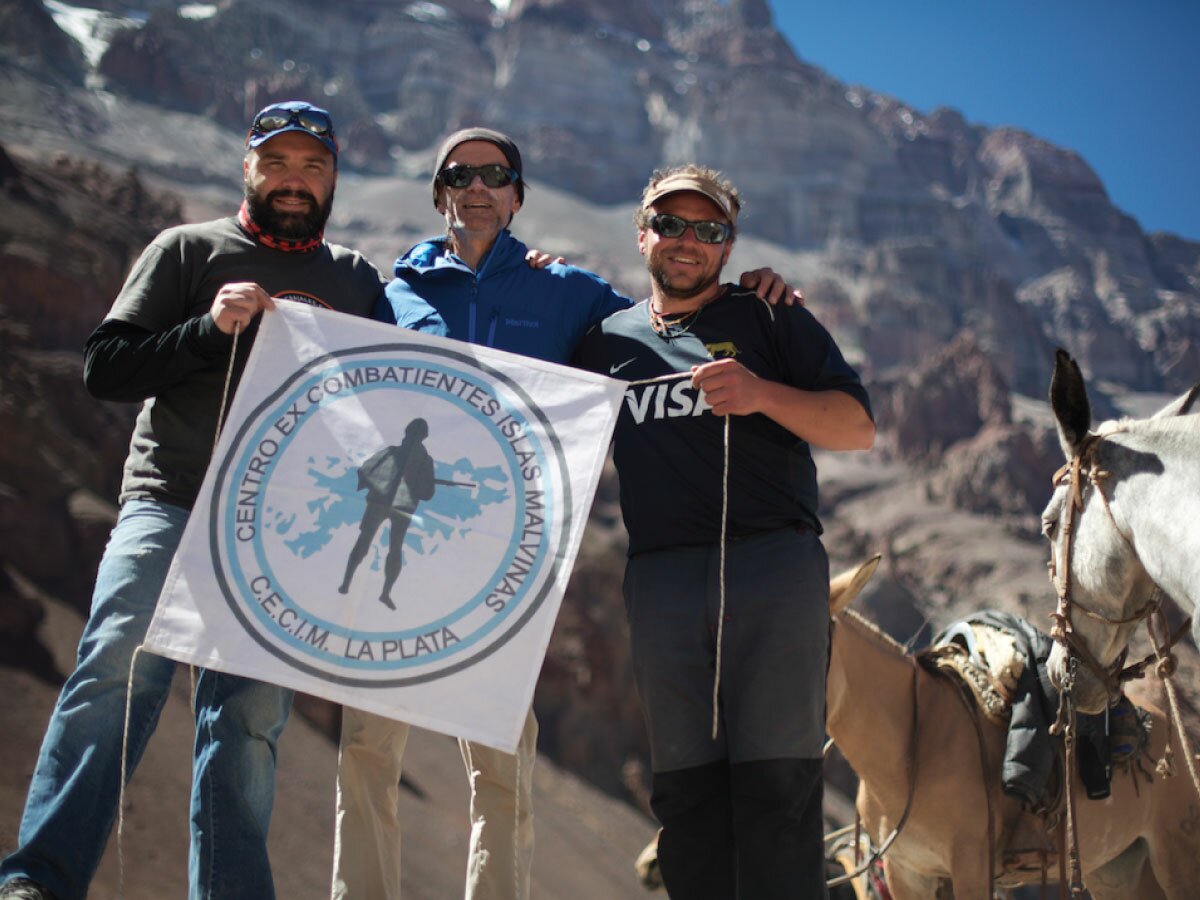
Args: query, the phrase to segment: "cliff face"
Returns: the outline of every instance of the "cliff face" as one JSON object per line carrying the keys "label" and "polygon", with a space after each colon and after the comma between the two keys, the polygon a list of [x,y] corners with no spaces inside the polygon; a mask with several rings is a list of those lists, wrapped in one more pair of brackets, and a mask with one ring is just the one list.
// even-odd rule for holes
{"label": "cliff face", "polygon": [[38,69],[47,69],[70,81],[82,82],[86,67],[84,56],[79,45],[61,30],[39,0],[8,0],[0,6],[0,58],[11,64]]}
{"label": "cliff face", "polygon": [[[118,96],[207,119],[240,136],[249,114],[273,98],[308,95],[328,104],[338,116],[346,166],[366,173],[415,172],[429,166],[430,149],[446,131],[479,121],[498,124],[518,139],[534,184],[547,183],[597,203],[632,202],[652,168],[692,159],[729,173],[746,197],[745,233],[821,255],[853,306],[849,320],[876,370],[911,364],[967,327],[977,333],[1018,392],[1039,394],[1048,375],[1045,350],[1053,343],[1070,347],[1090,376],[1141,390],[1180,390],[1199,378],[1200,246],[1142,232],[1135,221],[1113,206],[1097,176],[1078,155],[1017,130],[975,127],[953,110],[920,113],[896,98],[836,81],[800,58],[773,27],[765,0],[657,0],[641,3],[588,0],[515,0],[503,14],[485,0],[436,3],[363,0],[345,4],[232,0],[209,7],[157,4],[143,20],[121,19],[88,77]],[[72,72],[79,68],[29,0],[5,0],[9,17],[26,22],[23,58]],[[150,150],[129,147],[130,156],[150,157]],[[128,4],[107,2],[115,17]]]}
{"label": "cliff face", "polygon": [[83,389],[81,348],[87,335],[105,314],[135,256],[159,229],[180,220],[178,200],[149,193],[133,173],[114,173],[98,165],[61,158],[43,164],[15,160],[0,149],[0,191],[7,212],[0,224],[0,281],[6,286],[0,304],[0,432],[6,436],[0,447],[0,561],[85,609],[93,572],[115,514],[113,503],[132,421],[131,409],[93,402]]}

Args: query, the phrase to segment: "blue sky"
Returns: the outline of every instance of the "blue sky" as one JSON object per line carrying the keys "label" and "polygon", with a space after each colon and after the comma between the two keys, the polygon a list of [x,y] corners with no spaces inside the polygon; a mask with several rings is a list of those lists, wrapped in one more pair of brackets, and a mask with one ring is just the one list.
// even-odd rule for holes
{"label": "blue sky", "polygon": [[1080,154],[1100,176],[1114,204],[1137,219],[1145,231],[1168,231],[1200,241],[1200,0],[876,0],[769,0],[777,24],[801,59],[818,66],[840,80],[887,93],[926,113],[941,105],[959,109],[969,122],[990,126],[1014,125]]}

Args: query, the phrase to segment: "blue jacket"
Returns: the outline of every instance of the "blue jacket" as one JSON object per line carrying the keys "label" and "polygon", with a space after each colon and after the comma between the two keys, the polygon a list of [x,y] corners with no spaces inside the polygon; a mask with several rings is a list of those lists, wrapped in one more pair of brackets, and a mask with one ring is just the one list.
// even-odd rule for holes
{"label": "blue jacket", "polygon": [[433,238],[414,247],[395,262],[394,277],[376,311],[375,318],[407,327],[428,326],[432,310],[440,315],[451,338],[558,363],[567,363],[579,341],[592,325],[632,304],[601,278],[577,267],[553,264],[542,270],[531,268],[524,259],[528,248],[504,229],[475,272],[447,249],[445,237]]}

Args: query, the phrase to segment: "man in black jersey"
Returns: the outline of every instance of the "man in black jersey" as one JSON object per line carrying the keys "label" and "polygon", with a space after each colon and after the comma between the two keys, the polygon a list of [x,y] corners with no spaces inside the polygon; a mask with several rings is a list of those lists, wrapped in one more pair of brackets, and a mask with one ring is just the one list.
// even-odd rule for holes
{"label": "man in black jersey", "polygon": [[654,775],[652,806],[663,827],[658,848],[662,875],[673,900],[824,898],[821,760],[828,639],[828,563],[819,536],[816,472],[808,446],[839,450],[870,448],[875,435],[866,392],[830,336],[803,307],[772,307],[719,280],[732,248],[740,204],[735,188],[717,172],[691,165],[654,173],[637,214],[639,245],[652,278],[651,298],[606,319],[586,337],[576,359],[590,369],[631,381],[615,434],[615,460],[620,475],[622,511],[631,542],[624,586],[635,672],[650,740]]}
{"label": "man in black jersey", "polygon": [[[97,399],[142,403],[125,465],[118,519],[100,565],[75,670],[65,683],[47,729],[26,802],[16,850],[0,864],[0,898],[82,900],[99,863],[117,811],[128,678],[134,650],[141,644],[209,460],[223,395],[226,368],[239,331],[234,373],[240,375],[261,314],[277,297],[298,300],[368,317],[383,295],[383,278],[364,257],[322,238],[336,184],[338,147],[329,113],[301,100],[269,105],[255,117],[246,140],[243,204],[237,216],[165,230],[141,253],[105,320],[87,340],[84,381]],[[291,690],[211,670],[201,670],[195,685],[196,738],[191,809],[190,898],[268,900],[275,896],[266,843],[274,786],[276,743],[291,709]],[[159,718],[176,663],[143,653],[133,672],[128,735],[128,770],[131,775]],[[411,326],[438,331],[438,321],[416,322]]]}

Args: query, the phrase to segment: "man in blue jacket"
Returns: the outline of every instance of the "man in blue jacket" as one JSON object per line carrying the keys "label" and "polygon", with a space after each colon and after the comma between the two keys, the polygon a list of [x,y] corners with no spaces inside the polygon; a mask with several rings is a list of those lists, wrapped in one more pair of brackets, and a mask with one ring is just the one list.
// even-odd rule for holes
{"label": "man in blue jacket", "polygon": [[[429,322],[431,306],[442,317],[451,338],[565,364],[590,326],[632,303],[595,274],[557,262],[544,267],[526,262],[531,251],[507,229],[524,200],[523,164],[516,144],[504,134],[487,128],[469,128],[453,134],[443,142],[436,157],[432,189],[434,205],[447,222],[447,235],[420,243],[398,259],[377,318],[404,326]],[[339,767],[333,895],[338,900],[391,900],[400,896],[400,831],[396,794],[409,725],[346,707],[343,718]],[[459,742],[471,785],[471,832],[465,895],[468,900],[527,900],[533,849],[532,780],[538,725],[530,709],[514,756],[465,739]],[[743,274],[743,284],[775,302],[788,292],[786,285],[769,269]]]}
{"label": "man in blue jacket", "polygon": [[521,157],[516,145],[508,137],[488,129],[467,129],[450,136],[437,156],[433,189],[435,207],[447,220],[447,235],[421,242],[396,261],[393,281],[387,288],[388,309],[377,317],[403,324],[423,317],[431,304],[442,317],[452,338],[564,364],[590,325],[631,304],[596,274],[557,262],[541,270],[526,263],[528,248],[507,229],[524,200]]}

